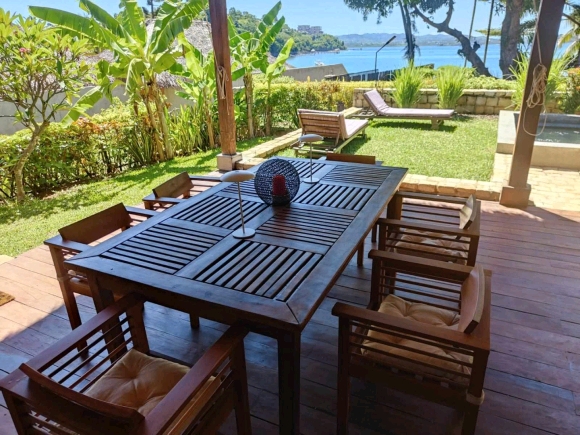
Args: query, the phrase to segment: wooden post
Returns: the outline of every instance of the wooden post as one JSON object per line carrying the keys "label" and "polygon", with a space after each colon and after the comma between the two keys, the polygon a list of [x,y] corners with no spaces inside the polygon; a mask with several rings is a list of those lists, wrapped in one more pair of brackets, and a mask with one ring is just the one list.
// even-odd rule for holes
{"label": "wooden post", "polygon": [[543,109],[542,105],[532,108],[528,108],[526,102],[531,92],[533,77],[533,71],[540,62],[546,67],[549,72],[554,54],[564,6],[566,0],[543,0],[540,6],[527,76],[521,111],[518,121],[513,156],[508,184],[503,187],[500,199],[500,204],[512,207],[525,208],[528,204],[531,188],[527,183],[535,139],[535,135],[539,123],[540,115]]}
{"label": "wooden post", "polygon": [[[218,92],[218,109],[220,132],[220,138],[222,153],[218,158],[218,169],[231,170],[235,162],[234,156],[236,156],[236,129],[234,113],[233,91],[232,84],[227,9],[226,0],[209,0],[210,16],[211,21],[212,39],[214,51],[216,72],[216,77]],[[220,156],[221,162],[223,167],[220,167]],[[231,167],[228,168],[228,160]]]}

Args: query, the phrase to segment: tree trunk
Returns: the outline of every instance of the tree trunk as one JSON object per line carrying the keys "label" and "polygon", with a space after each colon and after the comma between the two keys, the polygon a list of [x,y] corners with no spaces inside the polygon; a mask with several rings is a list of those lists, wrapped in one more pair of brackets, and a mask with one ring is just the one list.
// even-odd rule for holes
{"label": "tree trunk", "polygon": [[254,126],[252,110],[253,108],[253,81],[252,72],[245,74],[243,78],[245,88],[245,92],[247,108],[247,120],[248,134],[249,138],[254,138]]}
{"label": "tree trunk", "polygon": [[271,134],[271,121],[272,123],[271,114],[271,104],[270,100],[271,92],[271,82],[269,79],[267,86],[266,112],[265,128],[265,132],[266,136],[270,136]]}
{"label": "tree trunk", "polygon": [[415,39],[413,33],[412,23],[408,8],[409,7],[403,4],[402,0],[398,1],[400,7],[402,16],[405,34],[407,48],[406,53],[407,60],[410,62],[414,62],[415,54]]}
{"label": "tree trunk", "polygon": [[490,72],[482,60],[473,48],[469,39],[459,30],[449,27],[449,23],[454,7],[454,1],[450,0],[446,19],[440,23],[436,23],[423,13],[415,6],[413,10],[413,14],[420,17],[425,23],[435,28],[439,33],[443,32],[457,39],[461,46],[462,47],[460,51],[476,70],[478,74],[485,76],[491,76]]}
{"label": "tree trunk", "polygon": [[155,84],[154,87],[154,92],[156,108],[157,117],[162,131],[164,151],[165,151],[165,159],[170,159],[174,158],[173,147],[170,140],[169,132],[165,115],[165,107],[161,97],[160,90]]}
{"label": "tree trunk", "polygon": [[511,69],[514,65],[518,55],[518,45],[520,41],[520,22],[524,7],[524,0],[506,0],[506,11],[502,26],[501,34],[500,57],[499,65],[504,78],[508,78],[513,75]]}
{"label": "tree trunk", "polygon": [[159,132],[157,123],[156,118],[150,105],[151,103],[148,97],[143,98],[143,99],[150,122],[154,141],[157,152],[157,159],[162,161],[165,160],[164,148],[160,137],[159,136]]}
{"label": "tree trunk", "polygon": [[24,187],[23,174],[23,170],[28,159],[37,146],[40,136],[49,124],[49,122],[45,121],[36,128],[32,130],[32,135],[27,147],[24,150],[19,157],[14,169],[15,184],[16,190],[16,198],[18,203],[22,203],[26,198]]}

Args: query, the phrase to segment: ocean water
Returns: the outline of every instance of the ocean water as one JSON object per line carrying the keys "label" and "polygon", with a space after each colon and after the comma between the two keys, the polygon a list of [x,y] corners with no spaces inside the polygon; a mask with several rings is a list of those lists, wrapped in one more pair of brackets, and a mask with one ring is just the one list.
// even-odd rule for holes
{"label": "ocean water", "polygon": [[[327,65],[342,63],[348,72],[353,73],[374,70],[375,52],[380,47],[365,47],[361,48],[354,48],[335,53],[323,52],[293,56],[288,60],[289,64],[297,68],[315,66],[315,62],[321,62]],[[437,67],[445,65],[454,65],[463,66],[465,60],[457,54],[461,46],[425,46],[420,48],[420,54],[416,55],[415,65],[433,64]],[[404,47],[387,47],[380,50],[377,61],[377,67],[379,71],[391,70],[404,67],[407,63],[403,56]],[[499,44],[489,45],[486,64],[492,74],[499,77],[501,73],[499,66],[500,48]],[[483,60],[484,47],[482,46],[478,52]]]}

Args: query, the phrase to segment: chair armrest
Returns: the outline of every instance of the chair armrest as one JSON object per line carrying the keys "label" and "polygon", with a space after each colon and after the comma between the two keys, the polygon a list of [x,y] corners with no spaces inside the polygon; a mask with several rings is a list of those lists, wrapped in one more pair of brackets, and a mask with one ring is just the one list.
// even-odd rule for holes
{"label": "chair armrest", "polygon": [[149,201],[161,204],[172,204],[174,205],[178,204],[184,200],[184,199],[180,198],[164,197],[156,197],[152,194],[142,200],[147,201]]}
{"label": "chair armrest", "polygon": [[368,324],[407,335],[455,346],[474,351],[476,350],[489,351],[489,346],[478,337],[454,330],[436,327],[406,318],[390,316],[383,313],[338,302],[334,306],[332,310],[332,314],[340,318],[344,318]]}
{"label": "chair armrest", "polygon": [[177,384],[148,415],[143,423],[143,431],[138,432],[144,435],[152,435],[161,433],[182,410],[185,405],[200,391],[209,379],[223,363],[242,343],[248,332],[246,328],[240,325],[234,325],[228,329],[216,343],[210,347],[181,380]]}
{"label": "chair armrest", "polygon": [[73,241],[63,239],[60,234],[44,241],[44,244],[51,247],[55,247],[60,249],[64,249],[72,251],[79,253],[85,251],[92,246],[85,244]]}
{"label": "chair armrest", "polygon": [[208,176],[190,175],[189,177],[191,181],[198,181],[217,182],[217,183],[221,182],[221,178],[220,177]]}
{"label": "chair armrest", "polygon": [[449,263],[436,260],[386,251],[374,250],[369,251],[369,258],[376,260],[386,260],[389,266],[398,271],[412,275],[425,274],[435,278],[441,278],[447,280],[464,281],[472,271],[472,267],[454,263]]}
{"label": "chair armrest", "polygon": [[465,204],[467,199],[468,198],[463,198],[447,196],[428,194],[423,193],[413,192],[398,191],[394,196],[400,196],[405,198],[430,201],[437,202],[444,202],[458,204]]}
{"label": "chair armrest", "polygon": [[421,222],[419,223],[415,223],[404,220],[379,218],[376,223],[380,226],[384,226],[398,228],[403,228],[415,230],[440,233],[460,237],[473,237],[478,235],[477,226],[473,228],[463,229],[449,225],[430,224]]}
{"label": "chair armrest", "polygon": [[38,371],[43,370],[65,355],[73,349],[77,347],[79,343],[85,341],[98,331],[102,329],[105,324],[113,319],[118,317],[132,307],[144,303],[144,298],[136,293],[130,293],[105,309],[89,320],[73,330],[63,338],[27,362],[27,365]]}
{"label": "chair armrest", "polygon": [[135,207],[125,206],[126,209],[128,213],[139,216],[142,216],[147,218],[155,216],[159,213],[157,212],[152,210],[148,210]]}

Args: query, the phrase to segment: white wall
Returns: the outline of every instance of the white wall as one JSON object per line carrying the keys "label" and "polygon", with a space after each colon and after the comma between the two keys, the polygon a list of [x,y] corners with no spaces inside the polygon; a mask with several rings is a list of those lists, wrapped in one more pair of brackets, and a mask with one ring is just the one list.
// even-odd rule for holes
{"label": "white wall", "polygon": [[[19,123],[15,123],[14,113],[15,113],[14,105],[6,102],[0,102],[0,135],[10,135],[25,128]],[[87,115],[93,115],[110,106],[110,101],[103,97],[97,104],[87,111]],[[119,98],[123,101],[127,101],[127,97],[124,94],[124,87],[117,87],[113,92],[113,96]],[[56,113],[56,121],[60,121],[66,115],[66,111],[61,111]],[[86,88],[81,91],[81,95],[89,90],[91,88]]]}

